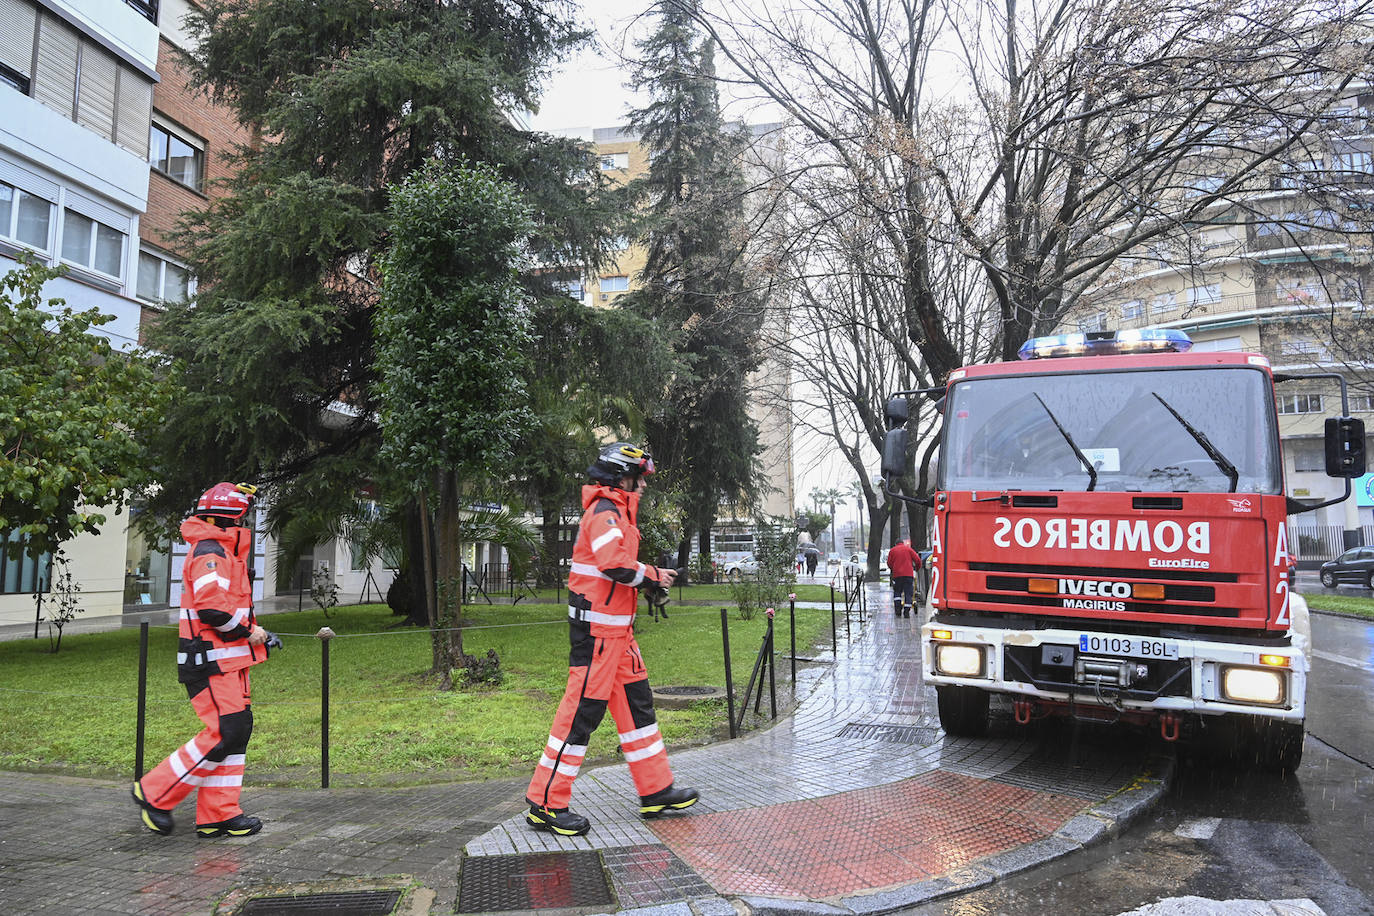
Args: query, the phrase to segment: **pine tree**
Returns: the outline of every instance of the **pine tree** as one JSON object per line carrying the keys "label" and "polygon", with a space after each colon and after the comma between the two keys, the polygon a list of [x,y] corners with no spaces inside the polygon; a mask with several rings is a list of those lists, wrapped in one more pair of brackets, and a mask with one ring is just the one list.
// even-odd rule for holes
{"label": "pine tree", "polygon": [[[632,85],[647,92],[650,104],[632,114],[630,121],[651,158],[648,173],[628,186],[629,200],[642,218],[641,236],[648,253],[639,288],[627,298],[626,305],[662,323],[672,336],[678,363],[662,404],[646,424],[657,463],[685,495],[688,525],[697,532],[702,555],[710,555],[710,531],[722,501],[749,507],[758,495],[758,428],[749,415],[749,373],[759,365],[758,343],[761,309],[745,274],[745,185],[741,158],[747,142],[744,131],[729,129],[722,119],[715,79],[713,45],[695,29],[692,0],[659,0],[653,11],[658,27],[637,46],[641,55],[633,71]],[[685,562],[689,538],[679,546],[679,561]]]}

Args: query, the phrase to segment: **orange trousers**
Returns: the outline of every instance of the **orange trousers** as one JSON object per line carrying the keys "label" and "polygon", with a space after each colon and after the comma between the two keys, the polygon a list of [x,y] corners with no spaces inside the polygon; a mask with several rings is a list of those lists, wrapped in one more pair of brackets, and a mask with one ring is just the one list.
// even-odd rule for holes
{"label": "orange trousers", "polygon": [[585,757],[590,737],[608,709],[617,728],[620,746],[639,796],[647,796],[671,786],[673,779],[652,704],[652,693],[638,645],[629,631],[624,637],[600,638],[589,635],[584,622],[572,621],[572,647],[568,681],[546,745],[527,792],[527,799],[533,804],[554,809],[569,808],[573,783]]}
{"label": "orange trousers", "polygon": [[252,730],[251,690],[248,668],[227,673],[210,675],[207,681],[186,684],[193,708],[206,727],[141,779],[144,798],[156,808],[171,810],[194,790],[198,790],[196,820],[198,825],[222,823],[243,812],[239,804],[247,746]]}

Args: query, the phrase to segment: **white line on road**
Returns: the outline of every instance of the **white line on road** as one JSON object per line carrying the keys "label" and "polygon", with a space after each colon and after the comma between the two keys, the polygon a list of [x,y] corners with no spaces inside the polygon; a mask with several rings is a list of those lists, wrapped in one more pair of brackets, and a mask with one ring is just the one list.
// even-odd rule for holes
{"label": "white line on road", "polygon": [[1352,658],[1320,650],[1313,650],[1314,656],[1323,660],[1370,672],[1374,672],[1374,665],[1367,661]]}

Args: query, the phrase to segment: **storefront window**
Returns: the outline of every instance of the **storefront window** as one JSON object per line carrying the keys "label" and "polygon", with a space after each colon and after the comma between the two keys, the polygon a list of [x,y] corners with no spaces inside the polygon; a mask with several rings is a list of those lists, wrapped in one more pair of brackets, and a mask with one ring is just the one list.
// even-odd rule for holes
{"label": "storefront window", "polygon": [[137,505],[130,508],[131,522],[126,535],[126,565],[123,602],[126,608],[155,607],[165,607],[169,602],[170,558],[169,544],[164,540],[151,541],[131,523],[144,510]]}

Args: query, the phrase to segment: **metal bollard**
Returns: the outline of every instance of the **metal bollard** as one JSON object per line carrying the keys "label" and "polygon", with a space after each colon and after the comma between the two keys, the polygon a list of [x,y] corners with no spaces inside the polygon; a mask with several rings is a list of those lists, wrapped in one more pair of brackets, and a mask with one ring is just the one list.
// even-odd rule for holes
{"label": "metal bollard", "polygon": [[835,613],[835,593],[834,584],[830,585],[830,614],[832,641],[832,651],[837,659],[838,647],[836,634]]}
{"label": "metal bollard", "polygon": [[767,611],[768,617],[767,632],[768,656],[766,660],[768,667],[768,677],[770,697],[770,719],[776,719],[777,713],[777,707],[775,681],[775,661],[776,657],[775,640],[774,609],[770,607]]}
{"label": "metal bollard", "polygon": [[321,742],[322,788],[329,788],[329,685],[330,681],[329,652],[330,641],[336,635],[331,628],[324,626],[315,634],[321,641],[322,652],[321,659],[322,664],[321,717],[322,738]]}
{"label": "metal bollard", "polygon": [[732,739],[737,736],[737,732],[734,717],[733,686],[731,659],[728,632],[727,608],[720,608],[725,666],[725,676],[727,699],[727,710],[730,735]]}
{"label": "metal bollard", "polygon": [[143,773],[146,720],[146,677],[148,653],[149,621],[145,617],[140,623],[138,682],[137,691],[136,744],[134,780],[140,779]]}
{"label": "metal bollard", "polygon": [[790,641],[791,677],[793,690],[795,693],[796,681],[796,660],[795,615],[796,596],[793,593],[790,597],[789,617],[790,625]]}

